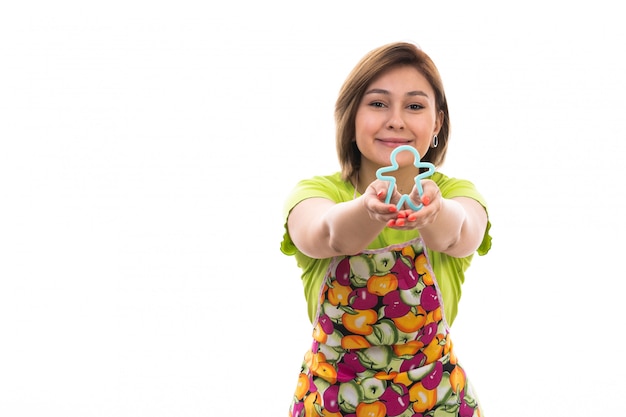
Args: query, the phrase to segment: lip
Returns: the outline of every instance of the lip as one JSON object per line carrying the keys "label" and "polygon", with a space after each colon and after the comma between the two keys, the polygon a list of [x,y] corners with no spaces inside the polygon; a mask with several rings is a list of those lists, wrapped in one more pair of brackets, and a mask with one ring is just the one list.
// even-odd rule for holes
{"label": "lip", "polygon": [[382,139],[377,139],[377,141],[381,143],[383,145],[394,148],[402,145],[406,145],[412,143],[412,141],[407,139],[393,138],[386,138]]}

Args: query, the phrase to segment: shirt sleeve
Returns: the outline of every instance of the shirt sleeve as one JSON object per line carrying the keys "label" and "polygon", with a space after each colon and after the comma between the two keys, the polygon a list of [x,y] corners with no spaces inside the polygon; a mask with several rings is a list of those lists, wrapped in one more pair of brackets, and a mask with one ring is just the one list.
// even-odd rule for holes
{"label": "shirt sleeve", "polygon": [[[486,200],[478,191],[473,183],[467,180],[462,179],[450,178],[440,174],[439,180],[435,180],[439,187],[444,198],[467,197],[475,200],[484,207],[488,215],[488,210]],[[490,234],[491,224],[488,216],[488,221],[484,236],[480,246],[478,247],[477,252],[480,256],[487,254],[491,248],[492,242],[492,238]]]}
{"label": "shirt sleeve", "polygon": [[290,212],[297,204],[306,199],[311,198],[325,198],[337,202],[343,201],[345,199],[342,192],[345,187],[340,183],[338,174],[330,176],[318,176],[298,182],[287,198],[283,208],[284,230],[283,239],[281,243],[281,251],[287,255],[295,255],[297,250],[289,235],[287,225],[287,220]]}

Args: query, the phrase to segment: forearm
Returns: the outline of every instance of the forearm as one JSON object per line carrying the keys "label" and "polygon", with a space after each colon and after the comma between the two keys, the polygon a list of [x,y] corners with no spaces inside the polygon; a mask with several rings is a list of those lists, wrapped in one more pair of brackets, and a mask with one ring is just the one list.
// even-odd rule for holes
{"label": "forearm", "polygon": [[452,256],[459,257],[467,256],[474,252],[476,248],[474,235],[476,233],[470,233],[472,218],[462,203],[453,199],[442,199],[440,208],[435,221],[419,229],[420,234],[423,239],[426,246],[435,251],[445,253]]}
{"label": "forearm", "polygon": [[386,226],[386,221],[382,220],[373,219],[363,203],[363,197],[351,201],[334,205],[326,214],[323,219],[327,229],[329,246],[338,254],[346,255],[358,253],[366,248]]}

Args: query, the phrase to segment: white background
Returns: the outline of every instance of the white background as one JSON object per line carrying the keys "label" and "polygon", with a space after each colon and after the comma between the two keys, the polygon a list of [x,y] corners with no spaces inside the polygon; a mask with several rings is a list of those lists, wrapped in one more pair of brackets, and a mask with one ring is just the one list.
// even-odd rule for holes
{"label": "white background", "polygon": [[299,2],[107,1],[6,2],[0,9],[0,416],[285,416],[311,332],[295,260],[280,254],[283,199],[298,179],[338,170],[334,144],[333,105],[342,82],[361,55],[384,43],[400,40],[416,41],[432,57],[442,73],[450,105],[452,136],[444,173],[473,180],[489,202],[494,247],[487,257],[476,257],[468,273],[458,319],[452,330],[458,354],[473,378],[488,416],[623,416],[623,297],[618,286],[624,279],[623,161],[625,130],[624,31],[619,2],[360,1]]}

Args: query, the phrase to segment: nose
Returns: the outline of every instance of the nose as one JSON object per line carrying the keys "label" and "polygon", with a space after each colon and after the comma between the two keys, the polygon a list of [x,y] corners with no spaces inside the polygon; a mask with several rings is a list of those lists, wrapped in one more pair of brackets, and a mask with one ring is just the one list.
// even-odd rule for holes
{"label": "nose", "polygon": [[405,126],[405,124],[402,116],[401,109],[391,109],[389,114],[389,118],[387,122],[387,127],[390,129],[403,129]]}

